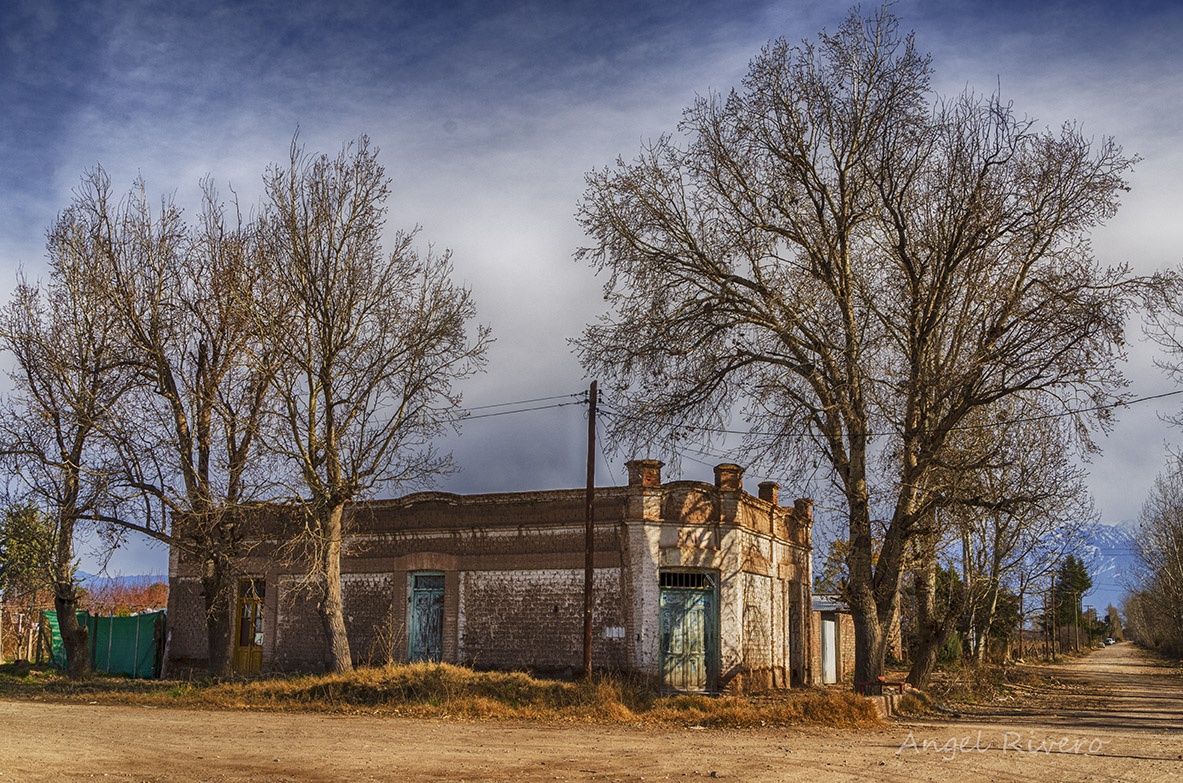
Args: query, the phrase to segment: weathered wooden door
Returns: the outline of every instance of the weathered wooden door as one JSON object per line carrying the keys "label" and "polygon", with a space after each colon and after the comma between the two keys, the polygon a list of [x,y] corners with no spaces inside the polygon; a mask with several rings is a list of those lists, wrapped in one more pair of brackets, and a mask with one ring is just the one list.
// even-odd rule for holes
{"label": "weathered wooden door", "polygon": [[838,679],[837,656],[837,641],[836,624],[835,619],[823,617],[821,624],[821,658],[823,683],[828,684],[836,683]]}
{"label": "weathered wooden door", "polygon": [[717,687],[718,652],[717,637],[717,599],[713,582],[706,573],[662,573],[660,595],[661,659],[663,687],[683,691],[710,691]]}
{"label": "weathered wooden door", "polygon": [[408,622],[409,642],[408,658],[412,661],[442,661],[444,605],[444,575],[436,573],[416,573],[411,575],[411,592]]}
{"label": "weathered wooden door", "polygon": [[263,579],[244,579],[239,581],[239,593],[236,634],[233,665],[235,672],[243,674],[255,674],[260,672],[264,637],[263,630],[263,606],[265,595],[265,583]]}

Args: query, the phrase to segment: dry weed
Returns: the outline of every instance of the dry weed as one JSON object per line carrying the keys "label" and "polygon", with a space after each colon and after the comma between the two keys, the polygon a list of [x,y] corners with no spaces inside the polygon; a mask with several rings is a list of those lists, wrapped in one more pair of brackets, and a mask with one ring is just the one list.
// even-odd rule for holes
{"label": "dry weed", "polygon": [[208,709],[250,709],[371,714],[478,720],[522,720],[719,728],[814,725],[852,728],[875,725],[880,721],[870,702],[845,691],[807,689],[754,698],[695,695],[662,696],[642,680],[607,676],[591,682],[564,682],[535,678],[520,672],[481,672],[447,664],[421,663],[360,668],[349,674],[305,675],[273,675],[246,681],[177,683],[94,677],[79,684],[51,671],[33,671],[17,677],[0,670],[0,696],[68,700],[83,699],[117,703]]}

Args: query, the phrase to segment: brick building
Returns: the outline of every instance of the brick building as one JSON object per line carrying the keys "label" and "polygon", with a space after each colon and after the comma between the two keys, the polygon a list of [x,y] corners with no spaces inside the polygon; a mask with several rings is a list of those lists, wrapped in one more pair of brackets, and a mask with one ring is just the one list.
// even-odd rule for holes
{"label": "brick building", "polygon": [[[743,468],[728,463],[715,467],[715,485],[690,481],[662,482],[660,461],[641,460],[628,463],[629,485],[595,490],[594,666],[651,677],[673,690],[742,691],[809,683],[813,680],[811,608],[811,503],[806,499],[781,507],[776,483],[765,482],[756,497],[742,490]],[[559,675],[576,673],[582,662],[585,490],[563,490],[477,495],[423,493],[350,507],[342,566],[344,612],[353,656],[358,663],[435,659],[487,668],[520,669]],[[314,604],[306,597],[299,569],[275,557],[267,529],[240,564],[235,665],[242,671],[323,669],[324,637]],[[170,557],[170,662],[173,667],[202,666],[207,655],[200,581],[195,566],[175,550]]]}
{"label": "brick building", "polygon": [[848,606],[836,596],[814,595],[812,601],[812,638],[818,642],[812,646],[812,661],[813,683],[819,685],[839,683],[852,683],[855,666],[854,623]]}

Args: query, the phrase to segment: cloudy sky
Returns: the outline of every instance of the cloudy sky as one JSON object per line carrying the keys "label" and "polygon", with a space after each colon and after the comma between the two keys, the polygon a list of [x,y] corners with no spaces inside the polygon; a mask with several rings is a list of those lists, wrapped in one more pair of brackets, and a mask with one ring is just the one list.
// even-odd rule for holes
{"label": "cloudy sky", "polygon": [[[697,95],[736,86],[753,55],[772,37],[800,40],[837,27],[848,10],[846,3],[763,0],[460,2],[157,2],[114,0],[77,5],[56,0],[8,0],[0,5],[0,293],[7,294],[20,267],[35,277],[43,268],[43,233],[85,170],[101,162],[121,189],[141,174],[152,193],[174,193],[181,204],[195,204],[199,177],[209,174],[248,204],[257,202],[264,167],[284,157],[296,128],[308,149],[334,153],[348,140],[368,133],[392,178],[391,226],[422,226],[422,240],[453,250],[457,276],[473,289],[482,316],[497,338],[487,374],[467,386],[466,403],[477,406],[577,393],[587,382],[565,344],[602,306],[598,281],[571,256],[584,239],[572,216],[588,170],[634,154],[644,140],[675,129],[682,109]],[[899,0],[893,10],[933,56],[940,93],[1000,90],[1022,112],[1051,127],[1075,119],[1094,136],[1112,135],[1141,158],[1120,216],[1094,236],[1099,258],[1147,272],[1183,261],[1183,7],[1174,2],[980,2],[949,0]],[[579,486],[583,479],[584,410],[576,406],[472,420],[449,444],[463,470],[440,487],[461,493]],[[1093,491],[1106,523],[1132,522],[1176,432],[1165,429],[1152,402],[1128,409],[1091,466]],[[1134,343],[1128,370],[1135,395],[1169,391],[1149,349]],[[114,562],[124,573],[166,569],[163,550],[136,546]],[[707,479],[713,456],[686,454],[683,476]],[[623,455],[615,455],[598,468],[602,483],[621,483]]]}

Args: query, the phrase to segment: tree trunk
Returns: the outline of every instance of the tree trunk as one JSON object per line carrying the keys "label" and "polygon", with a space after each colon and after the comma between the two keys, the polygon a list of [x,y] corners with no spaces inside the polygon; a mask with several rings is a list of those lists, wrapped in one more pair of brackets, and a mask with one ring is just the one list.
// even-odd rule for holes
{"label": "tree trunk", "polygon": [[1020,585],[1018,593],[1018,658],[1020,661],[1025,660],[1025,642],[1024,637],[1025,615],[1025,586],[1024,577],[1020,576]]}
{"label": "tree trunk", "polygon": [[[848,554],[849,587],[848,596],[855,632],[855,660],[854,683],[871,682],[882,675],[887,645],[887,630],[890,626],[891,614],[884,618],[882,593],[878,585],[880,575],[876,573],[875,549],[869,507],[865,465],[865,439],[852,437],[850,448],[850,461],[846,471],[847,501],[849,510],[850,550]],[[898,588],[893,595],[898,598]]]}
{"label": "tree trunk", "polygon": [[89,631],[85,624],[79,624],[76,611],[78,599],[76,586],[72,579],[67,583],[58,582],[55,586],[55,607],[67,663],[66,668],[68,676],[74,679],[87,678],[91,673]]}
{"label": "tree trunk", "polygon": [[921,688],[925,687],[936,667],[940,654],[952,631],[952,623],[941,623],[933,627],[932,633],[917,645],[912,666],[907,677],[907,682],[914,687]]}
{"label": "tree trunk", "polygon": [[855,683],[873,682],[882,674],[885,651],[884,630],[878,619],[878,615],[873,604],[869,607],[857,606],[852,603],[851,608],[855,634],[855,666],[854,679]]}
{"label": "tree trunk", "polygon": [[206,625],[208,649],[208,674],[214,678],[227,678],[233,674],[234,609],[233,602],[233,580],[229,562],[224,558],[214,556],[206,561],[202,577],[203,595],[206,613]]}
{"label": "tree trunk", "polygon": [[982,664],[985,660],[990,640],[990,631],[997,609],[1000,586],[997,582],[992,581],[983,607],[984,617],[980,617],[978,627],[975,633],[977,637],[975,652],[975,661]]}
{"label": "tree trunk", "polygon": [[906,681],[914,687],[923,688],[935,669],[940,653],[948,638],[953,625],[948,612],[939,617],[936,607],[937,581],[937,565],[935,557],[925,557],[915,582],[917,613],[917,643],[913,653],[913,662]]}
{"label": "tree trunk", "polygon": [[318,580],[321,594],[318,607],[326,639],[326,668],[333,672],[348,672],[353,670],[352,657],[344,619],[341,579],[342,524],[344,508],[344,503],[336,503],[330,506],[322,522],[323,539],[320,549],[320,572]]}

